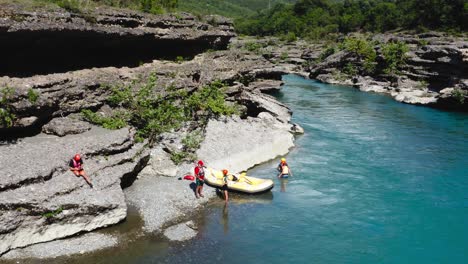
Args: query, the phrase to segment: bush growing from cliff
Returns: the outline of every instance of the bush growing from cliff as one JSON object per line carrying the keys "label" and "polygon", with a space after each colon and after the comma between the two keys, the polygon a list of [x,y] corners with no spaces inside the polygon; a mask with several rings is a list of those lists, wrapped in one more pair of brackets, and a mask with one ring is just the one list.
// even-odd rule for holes
{"label": "bush growing from cliff", "polygon": [[39,97],[39,94],[35,91],[33,89],[29,89],[27,94],[28,98],[28,100],[32,103],[36,103]]}
{"label": "bush growing from cliff", "polygon": [[3,126],[9,128],[7,127],[12,127],[16,118],[15,114],[13,114],[13,109],[11,105],[12,101],[12,98],[14,94],[14,89],[9,87],[5,87],[0,89],[0,93],[1,97],[0,102],[0,121]]}
{"label": "bush growing from cliff", "polygon": [[410,50],[407,44],[398,41],[394,43],[387,43],[382,45],[381,51],[385,62],[384,71],[386,73],[398,73],[399,68],[406,63],[407,56],[406,53]]}
{"label": "bush growing from cliff", "polygon": [[340,44],[340,48],[349,52],[353,53],[357,56],[363,60],[363,67],[367,73],[374,73],[376,66],[376,61],[377,53],[374,47],[374,43],[365,39],[361,37],[348,37]]}
{"label": "bush growing from cliff", "polygon": [[[110,87],[110,94],[107,100],[110,106],[119,108],[124,110],[117,111],[110,117],[106,117],[88,110],[83,110],[82,113],[87,120],[93,123],[112,129],[120,128],[128,124],[137,128],[136,139],[141,140],[148,137],[153,142],[159,134],[173,130],[179,129],[184,122],[194,120],[204,123],[210,118],[215,116],[238,114],[237,107],[226,104],[225,100],[224,85],[222,82],[214,82],[190,94],[184,89],[177,89],[174,87],[168,87],[164,91],[156,92],[157,82],[156,74],[151,74],[144,83],[134,82],[128,85],[117,87]],[[188,145],[194,143],[187,140]]]}
{"label": "bush growing from cliff", "polygon": [[458,103],[463,105],[465,102],[465,97],[468,96],[468,91],[457,88],[455,88],[452,93],[452,96],[456,99]]}
{"label": "bush growing from cliff", "polygon": [[118,111],[114,113],[111,117],[106,117],[87,109],[85,109],[81,111],[81,112],[83,116],[86,120],[90,122],[101,126],[105,128],[114,130],[115,129],[119,129],[124,127],[128,125],[127,120],[129,119],[129,115],[127,112],[123,111]]}
{"label": "bush growing from cliff", "polygon": [[56,216],[62,212],[64,208],[60,207],[58,209],[51,211],[43,213],[42,216],[46,218],[51,218]]}

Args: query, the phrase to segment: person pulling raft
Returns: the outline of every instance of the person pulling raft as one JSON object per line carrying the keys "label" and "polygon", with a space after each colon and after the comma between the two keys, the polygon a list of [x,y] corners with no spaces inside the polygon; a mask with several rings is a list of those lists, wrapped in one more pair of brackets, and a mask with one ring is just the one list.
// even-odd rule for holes
{"label": "person pulling raft", "polygon": [[292,171],[289,167],[287,163],[285,158],[281,158],[280,165],[279,163],[277,170],[278,168],[279,173],[277,177],[280,178],[288,178],[289,176],[293,176]]}
{"label": "person pulling raft", "polygon": [[222,170],[223,176],[223,181],[224,185],[221,188],[221,190],[223,190],[225,201],[227,204],[228,200],[228,179],[229,181],[228,174],[228,170],[224,169]]}

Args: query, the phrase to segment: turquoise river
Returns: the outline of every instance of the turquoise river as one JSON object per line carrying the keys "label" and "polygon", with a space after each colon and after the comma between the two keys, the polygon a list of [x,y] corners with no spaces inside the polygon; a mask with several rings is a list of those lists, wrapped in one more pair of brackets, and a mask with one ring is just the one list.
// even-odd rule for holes
{"label": "turquoise river", "polygon": [[[272,194],[256,198],[234,197],[227,209],[222,203],[211,205],[204,213],[204,229],[194,241],[172,249],[164,260],[171,263],[468,263],[468,115],[403,104],[383,95],[364,93],[349,87],[328,85],[294,76],[284,76],[285,84],[278,98],[293,109],[293,120],[304,127],[305,135],[297,137],[296,146],[286,158],[294,173],[294,177],[282,182],[276,179]],[[248,174],[268,178],[275,178],[277,161],[255,167]],[[151,263],[151,257],[141,259],[139,263]]]}
{"label": "turquoise river", "polygon": [[[275,187],[271,192],[258,196],[233,195],[227,208],[220,198],[211,202],[196,217],[201,230],[195,239],[182,243],[163,243],[156,237],[128,256],[122,252],[115,254],[112,262],[133,263],[324,263],[468,263],[468,114],[444,111],[399,103],[387,96],[362,92],[350,87],[329,85],[291,75],[284,77],[285,84],[277,97],[294,111],[292,121],[304,126],[305,134],[297,137],[296,145],[286,157],[294,173],[288,180],[277,180],[275,168],[279,159],[257,166],[247,173],[253,176],[275,179]],[[96,263],[108,263],[110,259],[94,259]]]}

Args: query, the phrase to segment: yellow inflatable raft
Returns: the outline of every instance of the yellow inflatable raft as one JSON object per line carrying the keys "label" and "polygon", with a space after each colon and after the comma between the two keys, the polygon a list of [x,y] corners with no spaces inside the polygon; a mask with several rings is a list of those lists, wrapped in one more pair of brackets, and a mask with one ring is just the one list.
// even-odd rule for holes
{"label": "yellow inflatable raft", "polygon": [[[265,192],[271,190],[274,186],[274,182],[269,179],[264,179],[247,176],[243,173],[237,176],[237,181],[234,181],[232,175],[228,175],[228,189],[234,191],[247,193],[252,194]],[[216,170],[211,168],[207,168],[205,175],[205,182],[210,185],[214,187],[222,187],[224,184],[223,179],[223,175],[222,171]]]}

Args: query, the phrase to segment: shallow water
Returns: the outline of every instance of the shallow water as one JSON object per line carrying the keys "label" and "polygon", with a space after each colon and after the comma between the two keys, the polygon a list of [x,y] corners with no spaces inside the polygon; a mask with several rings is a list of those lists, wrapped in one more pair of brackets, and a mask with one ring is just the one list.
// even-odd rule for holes
{"label": "shallow water", "polygon": [[275,179],[275,187],[272,192],[257,196],[233,195],[227,208],[220,199],[210,203],[196,218],[200,226],[199,235],[192,241],[181,243],[168,243],[160,238],[139,238],[126,246],[85,258],[94,263],[324,263],[468,263],[468,115],[464,113],[445,112],[429,108],[402,104],[382,95],[366,93],[348,87],[328,85],[294,76],[284,76],[286,84],[277,97],[294,111],[293,120],[304,127],[305,134],[297,138],[296,146],[287,157],[295,176],[281,181],[275,178],[277,161],[268,162],[249,171],[249,175]]}

